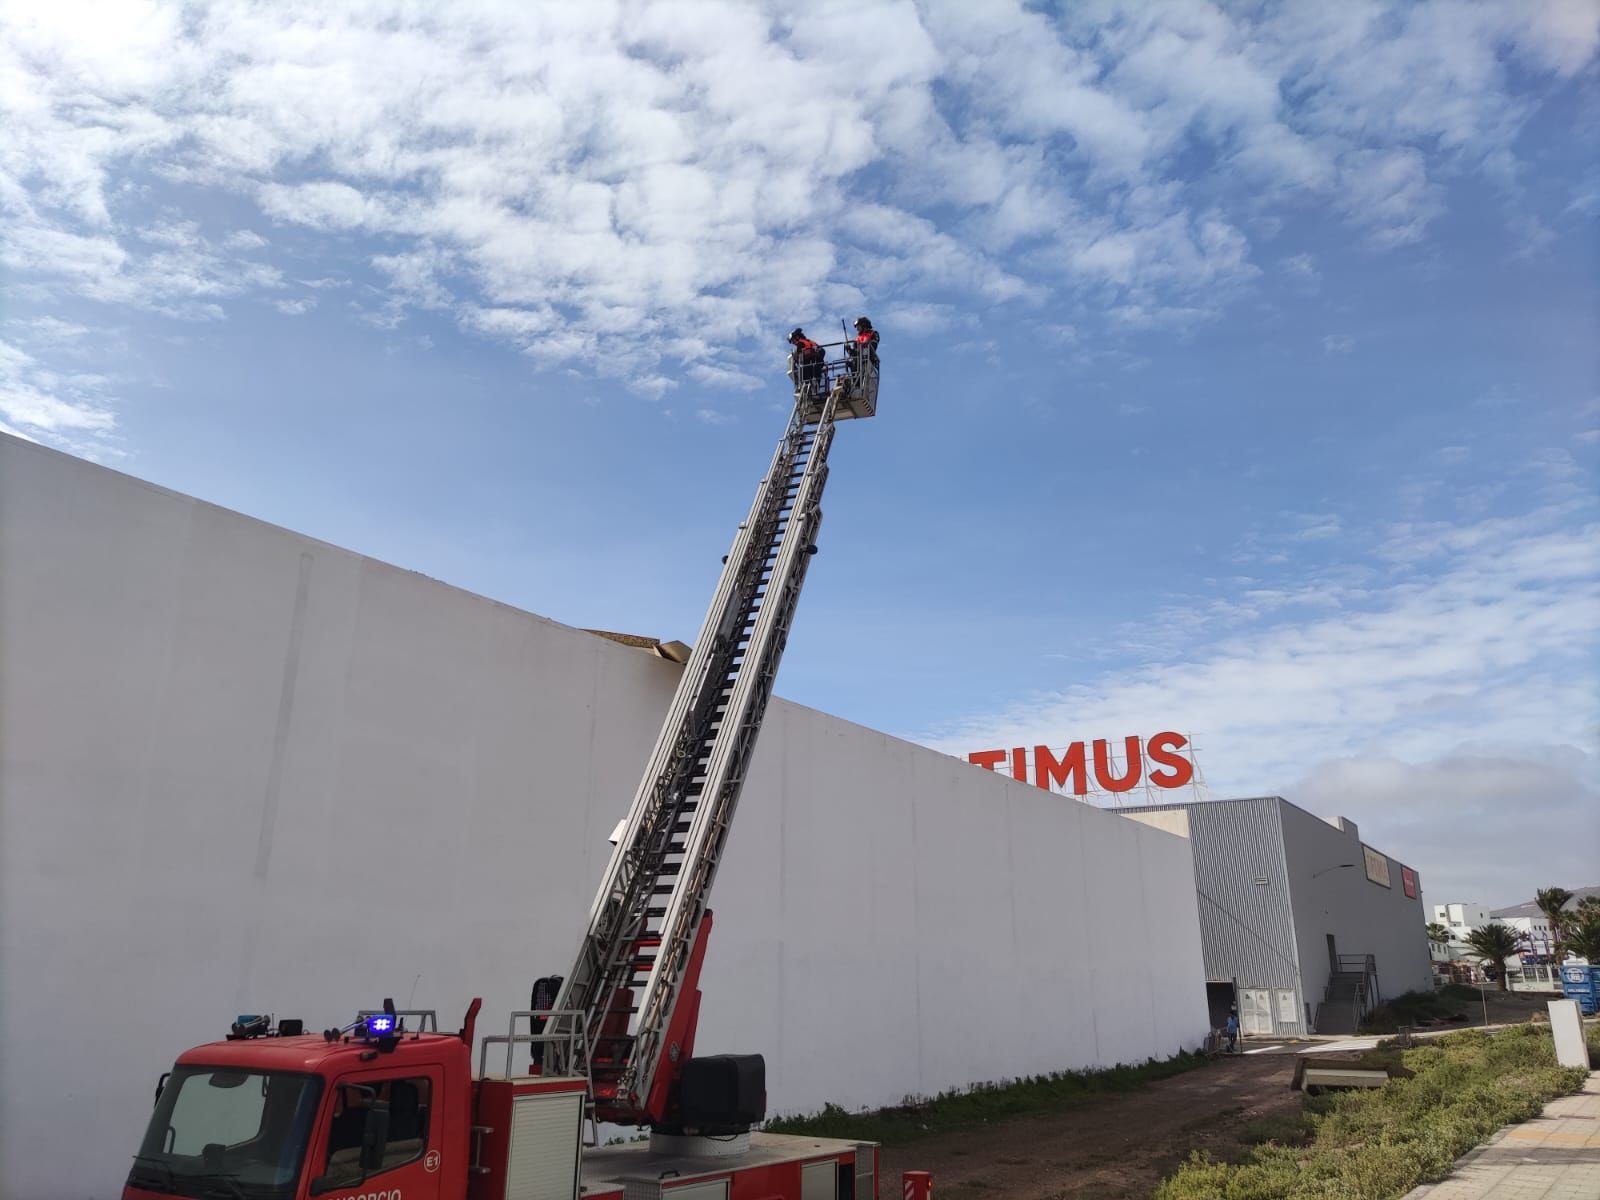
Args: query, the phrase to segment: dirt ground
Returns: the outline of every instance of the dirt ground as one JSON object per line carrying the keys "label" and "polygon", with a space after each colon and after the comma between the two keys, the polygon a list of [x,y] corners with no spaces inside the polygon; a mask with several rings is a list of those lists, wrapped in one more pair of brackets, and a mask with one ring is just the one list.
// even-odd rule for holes
{"label": "dirt ground", "polygon": [[[1307,1045],[1252,1039],[1247,1047],[1283,1046],[1283,1052],[1225,1056],[1196,1070],[1154,1083],[1140,1092],[1107,1095],[1087,1107],[1017,1119],[928,1138],[881,1151],[882,1195],[894,1195],[902,1171],[917,1169],[932,1171],[938,1200],[1142,1200],[1194,1150],[1204,1150],[1219,1159],[1239,1157],[1248,1149],[1239,1136],[1245,1124],[1264,1116],[1298,1111],[1301,1095],[1289,1089],[1297,1050]],[[1548,996],[1486,991],[1490,1023],[1519,1023],[1544,1012]],[[1481,1025],[1484,1011],[1477,998],[1462,1007],[1468,1022],[1438,1027],[1443,1031]]]}
{"label": "dirt ground", "polygon": [[1482,1025],[1485,1003],[1490,1023],[1520,1023],[1534,1016],[1545,1017],[1549,1000],[1561,998],[1556,994],[1504,992],[1490,986],[1482,994],[1482,1000],[1476,997],[1471,1000],[1461,1002],[1463,1014],[1467,1019],[1467,1027]]}
{"label": "dirt ground", "polygon": [[[1547,1020],[1547,1002],[1560,997],[1552,993],[1502,992],[1491,985],[1481,993],[1474,987],[1469,998],[1456,995],[1438,998],[1436,1002],[1440,1007],[1458,1012],[1463,1021],[1415,1026],[1420,1033],[1478,1027],[1484,1024],[1486,1007],[1488,1024],[1494,1025],[1522,1023],[1530,1019]],[[1394,1030],[1396,1021],[1413,1019],[1396,1015],[1386,1006],[1382,1006],[1374,1016],[1376,1024],[1363,1027],[1362,1034],[1380,1033],[1387,1034]]]}
{"label": "dirt ground", "polygon": [[1246,1149],[1237,1137],[1244,1123],[1272,1113],[1297,1111],[1300,1097],[1288,1087],[1295,1063],[1292,1053],[1231,1056],[1132,1093],[1109,1095],[1089,1106],[1060,1113],[1026,1117],[884,1149],[880,1167],[885,1196],[895,1194],[902,1170],[931,1170],[938,1200],[1027,1200],[1144,1198],[1194,1150],[1202,1148],[1218,1158],[1235,1157]]}

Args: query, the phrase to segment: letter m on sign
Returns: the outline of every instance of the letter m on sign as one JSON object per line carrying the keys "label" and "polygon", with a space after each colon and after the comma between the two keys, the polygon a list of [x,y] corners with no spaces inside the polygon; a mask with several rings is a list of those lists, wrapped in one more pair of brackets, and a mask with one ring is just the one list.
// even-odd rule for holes
{"label": "letter m on sign", "polygon": [[1066,748],[1063,758],[1058,760],[1049,747],[1042,745],[1036,746],[1034,752],[1034,783],[1041,788],[1049,791],[1052,786],[1069,787],[1073,794],[1080,796],[1087,795],[1086,743],[1080,741],[1073,743]]}

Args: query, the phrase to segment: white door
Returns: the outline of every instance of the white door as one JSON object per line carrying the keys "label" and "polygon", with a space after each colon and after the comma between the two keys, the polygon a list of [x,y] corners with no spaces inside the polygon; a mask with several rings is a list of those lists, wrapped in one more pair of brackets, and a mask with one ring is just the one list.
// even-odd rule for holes
{"label": "white door", "polygon": [[1278,1013],[1277,1013],[1278,1023],[1290,1030],[1298,1024],[1298,1007],[1296,1001],[1296,993],[1292,990],[1277,990]]}
{"label": "white door", "polygon": [[1260,988],[1242,988],[1240,992],[1240,1022],[1242,1032],[1246,1035],[1271,1035],[1273,1031],[1270,989]]}

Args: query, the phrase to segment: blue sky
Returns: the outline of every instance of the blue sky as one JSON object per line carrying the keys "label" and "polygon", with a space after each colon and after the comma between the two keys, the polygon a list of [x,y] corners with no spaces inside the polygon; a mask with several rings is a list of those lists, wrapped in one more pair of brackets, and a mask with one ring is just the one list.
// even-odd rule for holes
{"label": "blue sky", "polygon": [[882,416],[839,431],[819,557],[778,686],[786,697],[953,752],[1178,729],[1194,734],[1213,795],[1272,793],[1359,821],[1367,839],[1420,869],[1428,898],[1513,904],[1544,883],[1594,884],[1600,836],[1600,385],[1596,365],[1600,9],[1592,2],[1290,5],[821,3],[804,9],[757,3],[502,5],[141,4],[0,6],[0,428],[573,624],[689,638],[786,412],[782,336],[796,322],[825,333],[866,311],[884,333]]}

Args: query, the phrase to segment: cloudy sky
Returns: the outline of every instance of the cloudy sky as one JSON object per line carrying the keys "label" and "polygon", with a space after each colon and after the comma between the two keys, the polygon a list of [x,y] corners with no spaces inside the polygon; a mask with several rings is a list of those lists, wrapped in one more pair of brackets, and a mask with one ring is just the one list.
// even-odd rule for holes
{"label": "cloudy sky", "polygon": [[797,322],[821,334],[866,311],[884,332],[881,417],[839,431],[819,558],[779,685],[787,697],[953,752],[1176,729],[1194,734],[1213,796],[1272,793],[1359,821],[1367,839],[1420,869],[1428,899],[1513,904],[1544,883],[1600,884],[1600,386],[1596,363],[1600,7],[1592,0],[1412,3],[756,3],[107,3],[0,1],[0,428],[574,624],[689,638],[786,411],[782,335]]}

